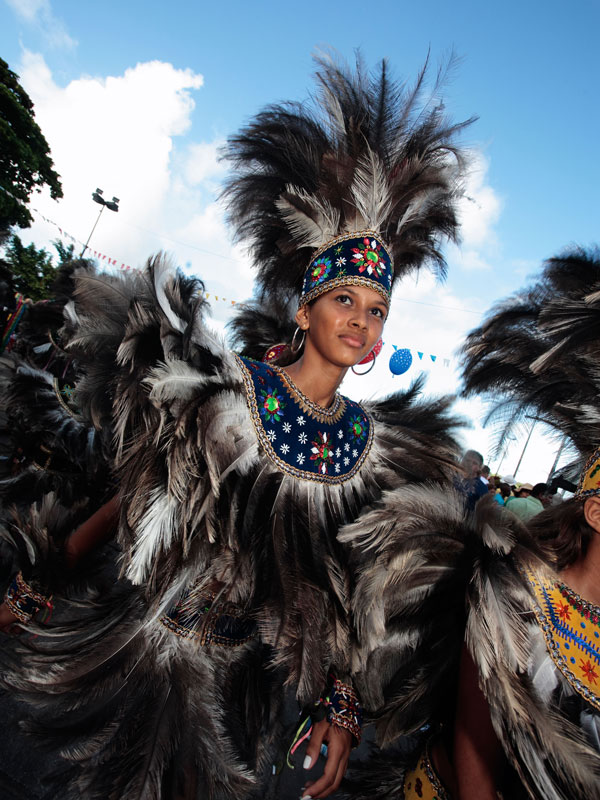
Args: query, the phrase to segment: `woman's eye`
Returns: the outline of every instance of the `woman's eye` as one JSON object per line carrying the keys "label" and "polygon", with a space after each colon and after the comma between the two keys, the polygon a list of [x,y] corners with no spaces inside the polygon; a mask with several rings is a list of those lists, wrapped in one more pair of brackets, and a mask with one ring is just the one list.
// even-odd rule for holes
{"label": "woman's eye", "polygon": [[338,295],[336,299],[339,302],[346,304],[351,303],[351,298],[347,295]]}
{"label": "woman's eye", "polygon": [[372,313],[376,316],[380,318],[385,319],[385,317],[384,313],[381,309],[376,307],[372,309]]}

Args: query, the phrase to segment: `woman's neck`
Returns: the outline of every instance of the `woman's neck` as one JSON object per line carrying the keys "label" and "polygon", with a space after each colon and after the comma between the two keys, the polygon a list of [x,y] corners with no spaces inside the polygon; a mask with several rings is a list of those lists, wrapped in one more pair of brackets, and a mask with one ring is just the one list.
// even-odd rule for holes
{"label": "woman's neck", "polygon": [[593,604],[600,606],[600,583],[597,578],[600,573],[600,534],[595,531],[589,543],[586,554],[561,572],[561,576],[571,589]]}
{"label": "woman's neck", "polygon": [[332,404],[335,394],[347,372],[347,368],[339,367],[327,361],[317,364],[314,359],[309,362],[303,356],[297,361],[286,367],[285,370],[299,390],[310,400],[320,406],[327,408]]}

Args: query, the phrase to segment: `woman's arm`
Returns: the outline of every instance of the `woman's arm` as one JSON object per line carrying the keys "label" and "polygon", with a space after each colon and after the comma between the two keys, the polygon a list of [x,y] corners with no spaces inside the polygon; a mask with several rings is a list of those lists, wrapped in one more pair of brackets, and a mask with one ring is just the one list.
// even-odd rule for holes
{"label": "woman's arm", "polygon": [[120,506],[118,496],[114,496],[111,500],[99,508],[92,516],[78,527],[68,538],[65,545],[65,556],[66,566],[71,569],[86,555],[98,546],[111,539],[114,535],[118,520]]}
{"label": "woman's arm", "polygon": [[487,701],[479,686],[479,678],[476,666],[466,646],[463,645],[460,668],[457,704],[455,723],[453,762],[460,800],[495,800],[497,781],[503,761],[503,752],[493,729]]}

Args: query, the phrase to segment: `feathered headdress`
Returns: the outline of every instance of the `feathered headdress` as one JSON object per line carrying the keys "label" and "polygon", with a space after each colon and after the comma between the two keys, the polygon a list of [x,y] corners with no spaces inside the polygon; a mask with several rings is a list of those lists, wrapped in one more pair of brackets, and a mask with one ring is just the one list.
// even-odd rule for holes
{"label": "feathered headdress", "polygon": [[[443,277],[446,265],[440,250],[441,238],[456,239],[458,225],[456,207],[465,162],[454,142],[458,133],[472,121],[452,125],[446,120],[442,104],[420,103],[424,88],[426,65],[411,89],[390,80],[385,60],[373,76],[367,75],[360,60],[353,72],[328,57],[318,57],[316,78],[320,94],[309,104],[291,103],[266,107],[238,134],[230,138],[223,155],[236,167],[225,189],[230,219],[238,239],[250,241],[257,273],[258,297],[268,298],[272,292],[304,304],[325,291],[347,283],[367,285],[389,298],[394,280],[427,262]],[[439,74],[432,97],[443,79]]]}
{"label": "feathered headdress", "polygon": [[526,416],[541,420],[563,435],[578,455],[576,468],[580,469],[600,442],[600,250],[593,248],[587,251],[581,248],[571,250],[547,261],[540,278],[534,285],[495,307],[482,325],[469,334],[462,352],[464,395],[493,394],[496,402],[488,418],[501,421],[500,440]]}

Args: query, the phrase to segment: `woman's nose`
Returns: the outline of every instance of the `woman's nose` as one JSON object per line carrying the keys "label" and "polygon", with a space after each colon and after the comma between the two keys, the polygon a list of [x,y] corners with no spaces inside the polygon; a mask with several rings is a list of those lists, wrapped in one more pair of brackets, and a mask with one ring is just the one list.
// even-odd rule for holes
{"label": "woman's nose", "polygon": [[366,319],[366,315],[361,313],[356,313],[351,321],[352,325],[358,328],[365,329],[368,327]]}

